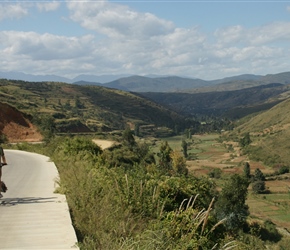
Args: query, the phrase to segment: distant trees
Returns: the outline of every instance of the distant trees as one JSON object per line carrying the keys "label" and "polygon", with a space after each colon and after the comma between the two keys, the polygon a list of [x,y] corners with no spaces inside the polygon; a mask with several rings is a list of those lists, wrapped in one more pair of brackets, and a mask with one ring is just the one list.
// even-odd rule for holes
{"label": "distant trees", "polygon": [[159,151],[157,154],[159,159],[159,165],[160,169],[166,172],[169,172],[171,169],[171,159],[170,155],[172,151],[172,150],[169,145],[167,141],[163,141],[160,146]]}
{"label": "distant trees", "polygon": [[188,147],[186,146],[188,146],[186,141],[184,140],[182,140],[182,145],[181,143],[182,149],[182,151],[185,158],[189,157],[188,156],[187,149]]}
{"label": "distant trees", "polygon": [[244,175],[249,181],[251,177],[250,169],[250,165],[247,161],[244,165]]}
{"label": "distant trees", "polygon": [[181,155],[182,154],[178,151],[175,150],[171,152],[170,155],[172,163],[172,169],[175,174],[182,175],[186,175],[188,174],[188,170],[186,166],[186,159]]}
{"label": "distant trees", "polygon": [[55,119],[52,116],[44,114],[39,114],[35,113],[33,116],[33,123],[37,125],[41,132],[44,137],[44,140],[48,140],[52,138],[57,130],[56,127],[55,123]]}
{"label": "distant trees", "polygon": [[258,168],[256,169],[255,170],[254,175],[253,179],[254,177],[254,181],[265,181],[265,177],[261,170]]}
{"label": "distant trees", "polygon": [[266,190],[265,181],[265,177],[261,170],[259,168],[255,169],[254,173],[255,174],[251,175],[250,170],[250,165],[247,161],[244,166],[244,174],[245,178],[251,182],[252,190],[255,194],[264,193]]}
{"label": "distant trees", "polygon": [[184,156],[178,151],[176,150],[172,150],[167,141],[165,141],[161,143],[159,152],[157,153],[158,159],[158,163],[159,169],[164,173],[162,174],[171,175],[186,175],[188,174],[188,170],[186,166],[186,160]]}
{"label": "distant trees", "polygon": [[247,146],[252,142],[250,137],[250,133],[248,132],[246,133],[245,133],[243,137],[240,139],[239,143],[241,147],[245,147]]}
{"label": "distant trees", "polygon": [[252,191],[257,194],[262,193],[264,193],[266,190],[265,181],[265,177],[261,170],[258,168],[257,168],[254,173],[254,175],[252,179]]}
{"label": "distant trees", "polygon": [[123,142],[125,143],[131,147],[133,147],[136,143],[135,138],[134,140],[133,132],[128,128],[124,130],[122,136]]}

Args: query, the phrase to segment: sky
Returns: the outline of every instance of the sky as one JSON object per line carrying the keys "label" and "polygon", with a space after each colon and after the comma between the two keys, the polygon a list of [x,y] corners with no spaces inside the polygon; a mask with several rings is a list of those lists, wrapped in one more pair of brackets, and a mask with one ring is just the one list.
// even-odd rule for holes
{"label": "sky", "polygon": [[253,0],[245,1],[232,0],[227,1],[187,0],[174,1],[156,0],[125,0],[105,1],[101,0],[49,1],[23,1],[0,0],[0,72],[7,72],[14,71],[37,75],[54,75],[66,77],[71,79],[82,74],[93,75],[117,75],[121,74],[140,75],[172,75],[212,80],[244,74],[266,75],[290,71],[290,1],[257,1]]}

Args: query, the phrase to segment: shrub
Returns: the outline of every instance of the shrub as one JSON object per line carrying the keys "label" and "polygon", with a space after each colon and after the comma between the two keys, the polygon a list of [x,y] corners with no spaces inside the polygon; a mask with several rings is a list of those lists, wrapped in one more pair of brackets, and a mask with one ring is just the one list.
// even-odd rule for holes
{"label": "shrub", "polygon": [[277,242],[281,239],[282,236],[281,235],[278,231],[275,225],[272,221],[268,220],[266,220],[263,225],[262,229],[261,230],[261,239],[265,241],[268,240],[268,241]]}
{"label": "shrub", "polygon": [[63,152],[68,155],[76,155],[79,153],[85,153],[83,152],[89,153],[93,155],[96,155],[102,151],[101,148],[90,140],[86,138],[76,137],[72,138],[66,138],[63,142],[59,147],[62,148]]}
{"label": "shrub", "polygon": [[265,184],[265,183],[266,182],[262,181],[258,180],[260,181],[254,181],[252,184],[252,190],[255,194],[259,194],[264,193],[266,189]]}

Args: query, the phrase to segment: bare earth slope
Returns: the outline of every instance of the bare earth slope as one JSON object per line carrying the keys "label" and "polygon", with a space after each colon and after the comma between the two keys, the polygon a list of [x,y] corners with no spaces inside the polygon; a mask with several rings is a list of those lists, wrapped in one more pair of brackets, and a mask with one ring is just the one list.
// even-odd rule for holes
{"label": "bare earth slope", "polygon": [[15,108],[9,105],[4,103],[0,103],[0,134],[5,136],[9,142],[34,142],[41,141],[42,137],[35,126],[26,118],[24,114],[19,111]]}

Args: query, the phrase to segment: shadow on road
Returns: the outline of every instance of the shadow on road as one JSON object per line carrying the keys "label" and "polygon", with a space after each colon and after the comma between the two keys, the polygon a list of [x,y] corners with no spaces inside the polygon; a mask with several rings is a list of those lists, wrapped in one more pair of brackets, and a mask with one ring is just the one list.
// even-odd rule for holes
{"label": "shadow on road", "polygon": [[30,204],[37,203],[42,203],[55,202],[55,199],[58,197],[49,197],[45,198],[41,197],[22,197],[20,198],[4,198],[0,200],[1,204],[2,205],[9,206]]}

